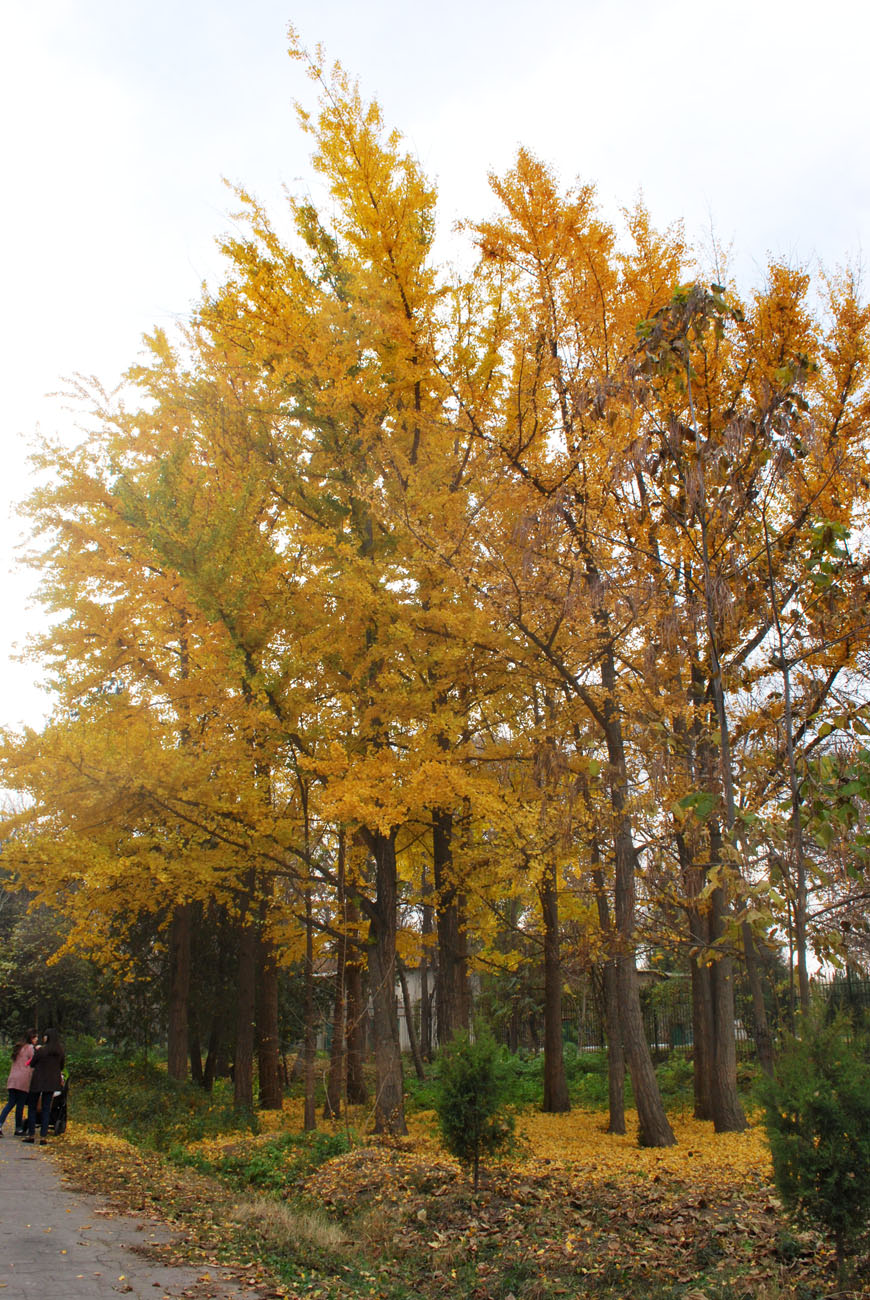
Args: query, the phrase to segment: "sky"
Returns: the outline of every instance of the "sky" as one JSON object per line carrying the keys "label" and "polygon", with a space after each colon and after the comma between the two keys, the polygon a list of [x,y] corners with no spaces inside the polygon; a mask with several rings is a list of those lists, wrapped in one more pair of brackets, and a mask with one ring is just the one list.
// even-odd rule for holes
{"label": "sky", "polygon": [[0,345],[2,471],[0,480],[0,725],[39,725],[51,701],[39,688],[39,666],[10,659],[42,621],[32,599],[36,576],[18,564],[23,525],[16,508],[30,491],[27,458],[39,433],[74,437],[75,418],[58,394],[76,373],[94,375],[110,389],[139,354],[143,334],[158,325],[171,330],[222,271],[215,241],[233,226],[234,197],[223,180],[240,183],[268,205],[280,227],[287,190],[319,196],[293,105],[316,106],[316,92],[300,65],[287,57],[287,28],[291,22],[309,48],[320,42],[382,107],[439,188],[443,255],[450,255],[453,223],[493,211],[487,173],[505,171],[522,143],[549,163],[563,182],[594,182],[607,216],[642,196],[659,226],[679,220],[700,247],[727,246],[742,291],[759,282],[769,256],[816,266],[859,265],[870,240],[870,81],[866,70],[870,9],[858,0],[731,0],[536,0],[443,0],[435,7],[379,0],[57,0],[0,0],[5,56],[0,82],[3,280]]}

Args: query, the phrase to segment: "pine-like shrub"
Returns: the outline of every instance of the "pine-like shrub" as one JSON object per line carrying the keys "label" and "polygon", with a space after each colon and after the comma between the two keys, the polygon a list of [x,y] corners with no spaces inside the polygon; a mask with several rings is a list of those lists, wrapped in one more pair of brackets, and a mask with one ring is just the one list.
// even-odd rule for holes
{"label": "pine-like shrub", "polygon": [[801,1039],[790,1039],[778,1059],[774,1078],[763,1083],[761,1092],[777,1187],[787,1209],[798,1222],[826,1230],[833,1238],[842,1275],[846,1257],[855,1251],[867,1231],[870,1214],[870,1041],[854,1031],[848,1019],[839,1016],[831,1023],[806,1022]]}
{"label": "pine-like shrub", "polygon": [[473,1039],[467,1032],[459,1031],[438,1056],[435,1105],[443,1138],[450,1152],[472,1169],[473,1187],[477,1192],[481,1157],[499,1150],[508,1140],[513,1130],[513,1117],[505,1109],[507,1083],[496,1044],[487,1030],[479,1030]]}

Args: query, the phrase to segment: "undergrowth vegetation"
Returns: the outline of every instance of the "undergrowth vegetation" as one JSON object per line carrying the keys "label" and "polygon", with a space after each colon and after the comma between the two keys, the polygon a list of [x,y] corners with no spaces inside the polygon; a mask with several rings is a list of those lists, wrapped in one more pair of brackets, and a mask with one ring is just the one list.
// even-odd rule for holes
{"label": "undergrowth vegetation", "polygon": [[70,1061],[70,1105],[77,1121],[90,1127],[102,1127],[118,1134],[137,1146],[164,1152],[213,1136],[234,1132],[249,1134],[259,1132],[257,1114],[234,1112],[231,1086],[226,1080],[219,1081],[211,1094],[191,1083],[180,1083],[167,1077],[166,1070],[155,1062],[141,1059],[119,1059],[105,1052],[79,1052],[74,1044],[68,1054]]}
{"label": "undergrowth vegetation", "polygon": [[[564,1045],[564,1063],[571,1105],[593,1110],[606,1110],[608,1103],[608,1079],[606,1054],[598,1051],[584,1051],[569,1042]],[[543,1055],[524,1052],[513,1054],[503,1047],[499,1051],[499,1067],[504,1086],[506,1104],[518,1110],[539,1106],[543,1090]],[[674,1053],[657,1064],[656,1074],[661,1092],[669,1108],[691,1110],[693,1105],[692,1061],[686,1054]],[[437,1088],[434,1075],[429,1075],[424,1081],[410,1075],[406,1080],[408,1111],[435,1109]],[[755,1066],[743,1063],[738,1070],[738,1087],[745,1100],[751,1100],[757,1077]],[[626,1105],[632,1107],[634,1103],[630,1077],[625,1077]]]}
{"label": "undergrowth vegetation", "polygon": [[285,1132],[266,1138],[259,1144],[234,1143],[231,1147],[208,1145],[191,1150],[174,1146],[169,1154],[175,1161],[221,1177],[239,1188],[283,1194],[294,1184],[328,1161],[350,1150],[356,1139],[352,1132],[342,1130],[335,1132]]}
{"label": "undergrowth vegetation", "polygon": [[211,1096],[194,1087],[175,1085],[155,1063],[72,1058],[71,1128],[58,1150],[72,1179],[113,1195],[120,1207],[155,1210],[181,1225],[185,1246],[208,1266],[235,1261],[267,1280],[269,1294],[309,1300],[436,1300],[440,1296],[473,1300],[534,1300],[579,1295],[606,1300],[821,1300],[835,1272],[833,1250],[820,1234],[790,1226],[774,1189],[769,1151],[760,1125],[742,1134],[714,1135],[711,1126],[692,1119],[691,1063],[675,1055],[657,1068],[679,1144],[667,1150],[637,1148],[632,1114],[626,1137],[605,1133],[607,1074],[603,1056],[568,1049],[572,1113],[552,1116],[540,1113],[540,1059],[499,1053],[499,1070],[518,1136],[505,1161],[484,1165],[477,1195],[466,1172],[445,1150],[433,1111],[434,1079],[408,1081],[409,1138],[378,1142],[367,1136],[371,1117],[361,1110],[339,1125],[320,1121],[316,1133],[302,1132],[302,1097],[287,1097],[283,1111],[240,1117],[233,1113],[229,1090],[220,1085]]}

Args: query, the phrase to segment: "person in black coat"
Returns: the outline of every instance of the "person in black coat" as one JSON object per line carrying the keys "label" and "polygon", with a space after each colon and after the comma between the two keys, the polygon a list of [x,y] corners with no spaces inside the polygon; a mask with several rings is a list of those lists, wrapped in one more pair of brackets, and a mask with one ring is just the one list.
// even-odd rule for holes
{"label": "person in black coat", "polygon": [[37,1046],[32,1063],[33,1071],[28,1102],[27,1133],[24,1142],[34,1143],[37,1108],[41,1108],[41,1130],[40,1145],[46,1144],[50,1117],[52,1095],[63,1088],[62,1071],[65,1059],[64,1050],[57,1030],[50,1028],[45,1032],[42,1044]]}

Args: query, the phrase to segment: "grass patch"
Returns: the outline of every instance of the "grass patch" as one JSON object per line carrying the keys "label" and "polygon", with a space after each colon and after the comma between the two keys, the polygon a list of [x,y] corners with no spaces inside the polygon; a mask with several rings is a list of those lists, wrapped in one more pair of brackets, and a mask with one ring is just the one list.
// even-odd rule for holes
{"label": "grass patch", "polygon": [[259,1198],[239,1203],[233,1216],[235,1222],[255,1232],[270,1251],[276,1251],[285,1256],[297,1256],[301,1254],[334,1254],[343,1252],[351,1243],[343,1230],[315,1208],[295,1208],[268,1198]]}
{"label": "grass patch", "polygon": [[324,1163],[350,1150],[354,1141],[353,1135],[346,1132],[317,1131],[309,1133],[283,1133],[252,1145],[240,1143],[222,1147],[189,1150],[179,1146],[173,1147],[171,1154],[173,1161],[216,1175],[239,1188],[252,1188],[262,1192],[284,1194],[290,1186],[304,1178]]}

